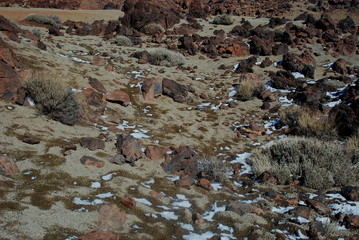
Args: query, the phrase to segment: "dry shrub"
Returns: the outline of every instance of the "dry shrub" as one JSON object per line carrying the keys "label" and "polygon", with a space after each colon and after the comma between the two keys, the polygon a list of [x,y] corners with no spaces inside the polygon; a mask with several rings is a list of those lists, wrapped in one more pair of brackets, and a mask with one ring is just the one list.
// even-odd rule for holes
{"label": "dry shrub", "polygon": [[218,15],[214,17],[216,18],[214,18],[212,23],[214,24],[223,25],[229,25],[233,24],[234,20],[233,19],[230,15],[226,14],[222,15]]}
{"label": "dry shrub", "polygon": [[158,34],[166,31],[165,30],[161,25],[155,23],[151,23],[151,24],[146,25],[142,28],[142,32],[148,35],[153,35]]}
{"label": "dry shrub", "polygon": [[346,145],[347,149],[357,151],[359,151],[359,129],[358,129],[355,134],[352,135],[347,141]]}
{"label": "dry shrub", "polygon": [[197,166],[199,174],[201,172],[210,177],[214,180],[220,182],[224,182],[228,181],[228,177],[231,171],[231,168],[226,165],[226,162],[219,159],[215,157],[206,157],[208,158],[203,158],[200,160],[198,160],[198,164]]}
{"label": "dry shrub", "polygon": [[130,38],[129,38],[125,36],[116,36],[114,40],[115,43],[120,46],[124,46],[129,47],[133,46],[133,44]]}
{"label": "dry shrub", "polygon": [[250,73],[248,74],[242,75],[245,77],[241,77],[240,81],[238,85],[237,94],[237,98],[242,101],[246,101],[252,99],[256,96],[264,89],[264,85],[261,82],[260,78],[255,74]]}
{"label": "dry shrub", "polygon": [[41,14],[30,14],[24,19],[27,21],[32,21],[41,24],[47,24],[52,26],[57,27],[61,24],[61,22],[58,16],[49,16]]}
{"label": "dry shrub", "polygon": [[353,151],[349,151],[337,144],[332,142],[321,141],[317,139],[309,138],[300,138],[298,137],[285,139],[259,152],[255,153],[252,159],[253,171],[256,177],[266,171],[275,176],[280,184],[288,184],[295,180],[300,180],[304,186],[316,189],[327,189],[331,187],[341,187],[356,182],[359,176],[359,170],[358,155]]}
{"label": "dry shrub", "polygon": [[323,139],[333,139],[336,135],[336,133],[333,122],[329,120],[327,116],[323,115],[321,112],[312,110],[298,106],[290,106],[283,109],[280,113],[280,117],[284,124],[288,125],[291,132],[291,134],[301,136],[311,137],[315,137]]}
{"label": "dry shrub", "polygon": [[155,65],[162,66],[166,66],[168,67],[182,65],[185,63],[185,59],[183,55],[163,48],[156,48],[158,49],[154,49],[147,51],[150,55],[150,63]]}
{"label": "dry shrub", "polygon": [[24,82],[24,87],[28,95],[34,100],[37,105],[38,110],[42,113],[50,117],[50,118],[68,125],[74,125],[79,117],[80,111],[80,106],[76,99],[74,93],[70,90],[72,89],[60,80],[57,76],[46,73],[40,72],[42,73],[34,73],[31,78]]}

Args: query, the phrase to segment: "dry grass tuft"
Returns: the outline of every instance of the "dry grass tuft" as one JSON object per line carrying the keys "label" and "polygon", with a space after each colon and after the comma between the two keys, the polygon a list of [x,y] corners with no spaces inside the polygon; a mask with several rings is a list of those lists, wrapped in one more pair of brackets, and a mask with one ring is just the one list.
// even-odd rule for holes
{"label": "dry grass tuft", "polygon": [[210,157],[208,158],[203,158],[200,160],[198,160],[198,172],[201,172],[210,177],[214,180],[220,182],[224,182],[228,181],[228,176],[230,175],[231,169],[231,168],[226,165],[226,162],[219,159],[215,157]]}
{"label": "dry grass tuft", "polygon": [[130,38],[129,38],[125,36],[116,36],[114,40],[115,43],[120,46],[124,46],[129,47],[133,46],[133,44]]}
{"label": "dry grass tuft", "polygon": [[166,31],[165,30],[161,25],[155,23],[151,23],[151,24],[146,25],[142,28],[142,32],[146,34],[147,35],[152,35],[159,34]]}
{"label": "dry grass tuft", "polygon": [[24,82],[24,87],[28,95],[34,100],[37,105],[38,110],[42,113],[50,117],[50,118],[68,125],[74,125],[76,122],[80,114],[80,106],[76,99],[74,94],[71,90],[59,77],[46,73],[40,72],[42,73],[34,73],[31,78]]}
{"label": "dry grass tuft", "polygon": [[61,22],[58,16],[49,16],[41,14],[30,14],[24,19],[27,21],[32,21],[41,24],[47,24],[56,27],[60,27],[58,26],[62,23]]}
{"label": "dry grass tuft", "polygon": [[322,141],[311,138],[289,138],[281,141],[276,144],[264,149],[260,152],[257,152],[251,160],[253,165],[253,171],[257,177],[266,171],[274,175],[278,180],[280,184],[288,184],[295,180],[300,180],[304,186],[316,189],[327,189],[331,187],[341,187],[354,182],[359,178],[359,166],[357,154],[353,151],[349,151],[335,143]]}
{"label": "dry grass tuft", "polygon": [[264,90],[264,85],[261,83],[260,78],[253,77],[246,77],[242,79],[241,79],[238,85],[237,94],[237,98],[242,101],[247,101],[252,99],[256,96],[263,90]]}
{"label": "dry grass tuft", "polygon": [[185,63],[185,59],[183,55],[179,53],[174,52],[167,49],[161,48],[156,48],[158,49],[154,49],[147,51],[150,55],[150,63],[155,65],[162,66],[166,66],[168,67],[182,65]]}

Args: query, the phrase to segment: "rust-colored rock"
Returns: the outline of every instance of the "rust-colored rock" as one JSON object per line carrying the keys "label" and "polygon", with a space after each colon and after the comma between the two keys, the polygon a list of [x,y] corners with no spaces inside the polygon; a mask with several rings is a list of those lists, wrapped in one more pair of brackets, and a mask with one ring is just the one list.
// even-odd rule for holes
{"label": "rust-colored rock", "polygon": [[197,166],[198,154],[189,146],[181,146],[177,149],[174,149],[174,151],[172,155],[168,158],[167,157],[165,161],[162,165],[166,172],[175,174],[178,173],[190,174],[194,177],[197,173]]}
{"label": "rust-colored rock", "polygon": [[209,191],[213,189],[209,180],[204,178],[202,178],[198,181],[197,185]]}
{"label": "rust-colored rock", "polygon": [[79,101],[81,108],[81,112],[80,116],[82,120],[82,121],[89,122],[94,123],[92,122],[97,122],[99,119],[104,113],[107,103],[104,98],[102,93],[96,92],[94,89],[90,88],[86,88],[88,89],[84,89],[81,93],[76,94],[77,100]]}
{"label": "rust-colored rock", "polygon": [[341,189],[341,193],[347,200],[352,201],[359,201],[359,187],[347,186],[346,186]]}
{"label": "rust-colored rock", "polygon": [[131,163],[132,163],[141,158],[142,158],[143,154],[141,150],[141,143],[139,139],[137,139],[130,135],[120,134],[122,135],[118,135],[116,144],[117,150],[119,154],[124,156],[126,162]]}
{"label": "rust-colored rock", "polygon": [[326,205],[322,203],[312,199],[308,199],[307,201],[306,199],[306,203],[312,208],[320,214],[329,216],[331,213],[331,209]]}
{"label": "rust-colored rock", "polygon": [[167,79],[166,78],[162,80],[163,94],[169,96],[176,102],[183,103],[187,101],[188,95],[188,87],[173,80]]}
{"label": "rust-colored rock", "polygon": [[98,230],[86,234],[78,238],[78,240],[120,240],[119,234],[116,233],[111,231],[104,231]]}
{"label": "rust-colored rock", "polygon": [[92,65],[99,66],[105,66],[107,64],[107,60],[99,56],[96,56],[91,62]]}
{"label": "rust-colored rock", "polygon": [[186,177],[182,177],[178,180],[177,180],[174,182],[176,186],[188,189],[190,189],[191,186],[195,183],[193,178],[190,176],[184,176]]}
{"label": "rust-colored rock", "polygon": [[141,90],[142,90],[142,93],[144,100],[149,101],[154,101],[156,97],[161,96],[162,94],[162,78],[156,78],[154,79],[147,79],[143,82]]}
{"label": "rust-colored rock", "polygon": [[165,196],[163,195],[162,194],[155,191],[153,191],[149,192],[149,194],[150,196],[158,199],[161,199]]}
{"label": "rust-colored rock", "polygon": [[130,105],[130,96],[124,91],[120,90],[116,90],[112,92],[105,95],[106,100],[112,102],[118,103],[124,106],[126,106]]}
{"label": "rust-colored rock", "polygon": [[86,156],[81,157],[80,162],[85,165],[94,166],[98,168],[102,168],[103,167],[105,163],[102,161],[90,156],[88,156],[84,155]]}
{"label": "rust-colored rock", "polygon": [[117,207],[115,204],[108,204],[106,205],[102,205],[99,210],[99,216],[100,222],[99,229],[104,230],[118,230],[122,229],[123,225],[126,221],[127,217],[125,212]]}
{"label": "rust-colored rock", "polygon": [[133,198],[127,197],[126,197],[122,199],[121,202],[122,204],[128,208],[131,208],[136,207],[136,202]]}
{"label": "rust-colored rock", "polygon": [[152,160],[159,160],[164,159],[167,155],[166,153],[168,149],[166,148],[154,146],[148,146],[145,151],[146,157]]}
{"label": "rust-colored rock", "polygon": [[36,144],[40,143],[40,138],[34,135],[29,132],[25,132],[24,136],[23,137],[22,141],[29,144]]}
{"label": "rust-colored rock", "polygon": [[97,79],[95,78],[90,77],[89,79],[89,83],[91,87],[98,91],[102,93],[107,93],[107,91],[103,84]]}
{"label": "rust-colored rock", "polygon": [[17,165],[10,157],[6,156],[0,156],[0,175],[4,175],[7,176],[20,172],[20,171]]}

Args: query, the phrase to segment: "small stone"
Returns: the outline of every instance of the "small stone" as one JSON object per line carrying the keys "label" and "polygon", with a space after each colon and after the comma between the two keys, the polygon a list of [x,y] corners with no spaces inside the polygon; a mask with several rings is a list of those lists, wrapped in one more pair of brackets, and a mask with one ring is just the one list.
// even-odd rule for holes
{"label": "small stone", "polygon": [[4,175],[7,176],[20,172],[20,171],[17,165],[10,157],[6,156],[0,156],[0,175]]}
{"label": "small stone", "polygon": [[95,138],[89,137],[83,137],[79,139],[79,142],[82,147],[87,148],[92,151],[99,149],[104,149],[105,147],[105,142],[103,140]]}
{"label": "small stone", "polygon": [[176,186],[181,187],[188,189],[190,189],[190,188],[194,183],[194,179],[192,177],[188,176],[185,177],[180,179],[175,181],[176,182],[174,182]]}
{"label": "small stone", "polygon": [[122,199],[121,202],[122,204],[128,208],[131,208],[136,207],[136,202],[133,198],[127,197],[126,197]]}
{"label": "small stone", "polygon": [[344,220],[343,221],[346,227],[349,228],[355,229],[359,229],[359,216],[355,215],[347,215],[348,216],[344,217]]}
{"label": "small stone", "polygon": [[149,192],[149,194],[150,196],[158,199],[162,199],[164,196],[162,194],[155,191],[153,191]]}
{"label": "small stone", "polygon": [[109,93],[108,92],[105,96],[105,99],[108,101],[121,104],[121,105],[126,106],[130,105],[130,96],[125,92],[121,90],[116,90]]}
{"label": "small stone", "polygon": [[36,144],[40,143],[40,138],[31,134],[30,132],[25,132],[24,137],[23,135],[23,139],[22,141],[29,144]]}
{"label": "small stone", "polygon": [[331,209],[329,207],[322,203],[312,199],[308,199],[307,201],[306,199],[306,203],[312,208],[320,214],[329,216],[331,213]]}
{"label": "small stone", "polygon": [[102,168],[103,167],[105,163],[104,162],[93,157],[84,155],[85,156],[81,157],[80,162],[85,165],[95,166],[99,168]]}
{"label": "small stone", "polygon": [[154,146],[148,146],[145,153],[147,158],[151,159],[152,160],[160,160],[165,158],[167,154],[166,155],[167,149],[165,148]]}
{"label": "small stone", "polygon": [[313,238],[317,238],[324,235],[326,231],[326,230],[322,223],[318,221],[313,221],[309,223],[309,236]]}
{"label": "small stone", "polygon": [[197,185],[198,183],[198,187],[199,186],[209,191],[213,189],[209,180],[204,178],[202,178],[198,181]]}
{"label": "small stone", "polygon": [[114,204],[105,204],[107,205],[102,205],[99,210],[99,214],[100,224],[99,228],[102,230],[118,230],[122,229],[123,226],[126,221],[127,217],[125,212],[121,210]]}

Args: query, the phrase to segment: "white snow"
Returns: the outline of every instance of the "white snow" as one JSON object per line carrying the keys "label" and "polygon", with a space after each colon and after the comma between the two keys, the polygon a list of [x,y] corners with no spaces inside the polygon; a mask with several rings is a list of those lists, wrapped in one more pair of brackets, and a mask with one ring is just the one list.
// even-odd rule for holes
{"label": "white snow", "polygon": [[207,220],[208,221],[214,221],[213,218],[214,214],[218,212],[225,211],[226,209],[226,205],[224,205],[220,207],[217,206],[217,201],[215,201],[215,203],[211,205],[211,210],[207,212],[206,211],[203,215],[203,219]]}
{"label": "white snow", "polygon": [[324,195],[328,198],[326,199],[339,199],[343,201],[346,201],[346,197],[345,199],[341,194],[337,193],[335,194],[326,194]]}
{"label": "white snow", "polygon": [[288,96],[280,96],[278,100],[279,100],[279,102],[288,104],[292,104],[293,102],[292,98],[290,101],[287,97]]}
{"label": "white snow", "polygon": [[333,107],[342,103],[342,100],[340,99],[337,101],[331,102],[324,104],[323,105],[327,107]]}
{"label": "white snow", "polygon": [[232,163],[240,163],[242,165],[241,170],[239,174],[240,175],[247,174],[251,174],[252,172],[252,167],[245,161],[249,158],[252,157],[252,154],[247,152],[243,152],[245,153],[237,154],[236,153],[237,158],[229,162]]}
{"label": "white snow", "polygon": [[129,134],[131,135],[135,138],[140,139],[147,138],[151,138],[151,136],[144,134],[150,131],[149,130],[141,129],[138,130],[134,130],[133,133]]}
{"label": "white snow", "polygon": [[192,225],[191,224],[179,223],[179,224],[181,227],[182,228],[189,231],[194,231],[194,229]]}
{"label": "white snow", "polygon": [[113,175],[115,175],[115,173],[112,173],[108,174],[104,176],[102,176],[102,180],[108,181],[112,179]]}
{"label": "white snow", "polygon": [[291,210],[295,208],[296,207],[291,206],[285,207],[278,206],[280,207],[272,207],[272,211],[275,212],[284,214],[282,213],[286,213]]}
{"label": "white snow", "polygon": [[73,200],[73,203],[79,205],[96,205],[103,204],[104,202],[103,200],[99,199],[94,199],[93,201],[87,200],[82,200],[81,198],[77,197],[76,196]]}
{"label": "white snow", "polygon": [[227,231],[231,233],[233,232],[233,228],[231,227],[229,227],[219,223],[217,227],[219,230],[223,232],[223,231]]}
{"label": "white snow", "polygon": [[309,223],[310,221],[307,219],[300,216],[296,217],[298,218],[291,218],[294,220],[298,223],[301,224]]}
{"label": "white snow", "polygon": [[168,220],[178,220],[178,216],[174,214],[176,213],[169,211],[165,211],[163,212],[159,212],[160,215],[164,218]]}
{"label": "white snow", "polygon": [[151,202],[144,198],[133,198],[135,201],[141,203],[145,205],[151,206],[153,204]]}
{"label": "white snow", "polygon": [[191,232],[189,233],[191,234],[185,235],[183,237],[183,239],[188,240],[206,240],[211,238],[216,235],[212,232],[210,231],[208,231],[202,234],[199,234]]}
{"label": "white snow", "polygon": [[217,191],[221,189],[222,187],[223,186],[219,183],[211,183],[211,185],[213,189],[213,190]]}
{"label": "white snow", "polygon": [[96,197],[103,198],[108,198],[113,196],[113,193],[109,192],[105,193],[95,195]]}
{"label": "white snow", "polygon": [[344,214],[353,215],[359,215],[359,201],[354,202],[350,201],[346,202],[348,203],[333,204],[329,204],[329,208],[330,206],[333,210],[332,214],[334,215],[340,212]]}
{"label": "white snow", "polygon": [[28,102],[30,105],[31,106],[35,106],[35,102],[34,101],[31,97],[28,97],[26,98]]}
{"label": "white snow", "polygon": [[144,182],[141,183],[142,186],[146,188],[149,188],[150,190],[151,186],[150,185],[156,182],[155,181],[153,178],[149,179],[148,181]]}
{"label": "white snow", "polygon": [[297,79],[300,78],[305,78],[305,77],[302,73],[298,72],[292,72],[293,77]]}

